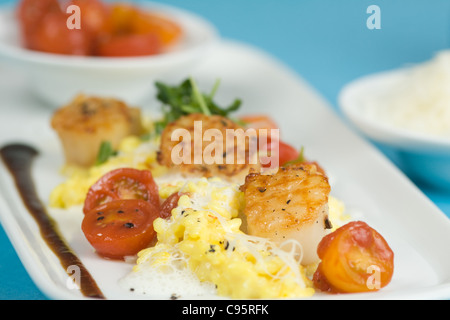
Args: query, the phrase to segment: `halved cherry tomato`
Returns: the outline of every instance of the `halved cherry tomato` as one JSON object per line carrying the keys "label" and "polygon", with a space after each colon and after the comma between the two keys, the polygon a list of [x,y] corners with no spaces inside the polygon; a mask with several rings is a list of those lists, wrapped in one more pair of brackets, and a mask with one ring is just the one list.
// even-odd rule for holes
{"label": "halved cherry tomato", "polygon": [[94,208],[86,213],[82,222],[82,230],[87,240],[95,249],[98,254],[104,257],[114,259],[123,259],[124,257],[134,255],[151,244],[155,237],[156,233],[153,227],[153,221],[160,216],[158,208],[149,202],[139,199],[128,199],[126,200],[117,200],[105,203]]}
{"label": "halved cherry tomato", "polygon": [[115,57],[143,56],[156,54],[161,51],[161,45],[158,37],[154,34],[127,34],[123,35],[118,35],[110,37],[99,42],[97,49],[98,56]]}
{"label": "halved cherry tomato", "polygon": [[151,203],[158,208],[160,204],[158,188],[150,171],[146,170],[140,170],[132,168],[118,168],[107,173],[91,186],[87,194],[84,205],[83,211],[85,214],[98,206],[108,202],[120,199],[141,199]]}
{"label": "halved cherry tomato", "polygon": [[169,197],[165,199],[160,208],[160,214],[161,218],[167,219],[171,217],[171,212],[173,209],[177,207],[179,199],[184,194],[180,192],[174,192],[174,193],[169,196]]}
{"label": "halved cherry tomato", "polygon": [[390,282],[393,275],[394,267],[394,254],[386,241],[379,233],[364,222],[360,221],[355,221],[342,226],[332,233],[323,238],[318,247],[317,252],[321,261],[314,275],[313,280],[314,284],[321,290],[336,293],[349,293],[375,291],[385,286]]}

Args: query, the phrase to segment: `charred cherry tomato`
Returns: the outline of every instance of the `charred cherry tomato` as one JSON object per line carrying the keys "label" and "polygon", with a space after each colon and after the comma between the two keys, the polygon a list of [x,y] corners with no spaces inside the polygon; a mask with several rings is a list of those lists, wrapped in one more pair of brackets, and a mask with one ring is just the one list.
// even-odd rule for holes
{"label": "charred cherry tomato", "polygon": [[182,35],[182,30],[179,25],[168,19],[164,17],[150,12],[138,11],[138,12],[135,18],[132,22],[132,26],[133,33],[138,34],[156,34],[161,44],[165,45],[169,45],[178,39]]}
{"label": "charred cherry tomato", "polygon": [[19,4],[16,12],[23,38],[26,47],[30,49],[35,49],[34,37],[35,31],[39,24],[44,21],[46,14],[50,12],[57,13],[61,12],[59,5],[58,0],[22,0]]}
{"label": "charred cherry tomato", "polygon": [[158,208],[160,204],[159,197],[158,188],[150,171],[146,170],[140,170],[132,168],[119,168],[109,172],[100,178],[96,183],[92,185],[87,194],[83,210],[85,214],[96,207],[107,202],[120,199],[140,199],[149,202]]}
{"label": "charred cherry tomato", "polygon": [[[66,8],[71,5],[75,5],[80,8],[81,28],[92,34],[93,36],[97,36],[104,33],[110,32],[108,23],[108,19],[110,12],[109,7],[100,0],[71,0],[63,6]],[[63,10],[66,12],[66,9]]]}
{"label": "charred cherry tomato", "polygon": [[90,35],[83,29],[68,29],[66,25],[67,17],[61,12],[49,12],[44,16],[43,20],[36,25],[36,30],[32,37],[32,49],[44,52],[69,55],[90,55],[92,50]]}
{"label": "charred cherry tomato", "polygon": [[161,45],[157,36],[153,34],[127,34],[125,35],[119,35],[106,38],[99,42],[97,49],[97,53],[99,56],[112,57],[119,57],[142,56],[157,54],[161,51]]}
{"label": "charred cherry tomato", "polygon": [[128,34],[132,33],[132,24],[131,22],[135,19],[138,14],[138,9],[134,6],[130,4],[124,3],[111,3],[110,8],[108,19],[109,28],[112,34]]}
{"label": "charred cherry tomato", "polygon": [[394,268],[394,256],[393,252],[384,238],[375,230],[365,223],[360,221],[355,221],[342,226],[332,233],[324,237],[320,243],[317,251],[321,261],[315,274],[313,280],[317,288],[321,290],[336,293],[349,293],[375,291],[387,285],[391,280]]}
{"label": "charred cherry tomato", "polygon": [[121,259],[127,256],[134,255],[151,244],[155,237],[156,233],[153,227],[153,221],[159,217],[159,208],[146,201],[138,199],[129,199],[125,200],[117,200],[105,203],[94,208],[86,213],[82,222],[82,230],[87,240],[95,249],[98,254],[104,257],[114,259]]}
{"label": "charred cherry tomato", "polygon": [[[182,28],[175,22],[167,18],[154,13],[144,11],[132,5],[118,3],[108,4],[98,0],[68,0],[61,4],[56,0],[21,0],[17,12],[25,47],[39,51],[62,54],[75,55],[96,55],[114,57],[145,56],[161,53],[169,45],[179,39],[182,34]],[[66,9],[71,5],[75,5],[80,8],[81,29],[67,29],[67,21],[70,13]]]}
{"label": "charred cherry tomato", "polygon": [[175,208],[177,207],[179,199],[185,193],[175,192],[165,199],[160,208],[160,214],[161,218],[167,219],[171,217],[171,211]]}

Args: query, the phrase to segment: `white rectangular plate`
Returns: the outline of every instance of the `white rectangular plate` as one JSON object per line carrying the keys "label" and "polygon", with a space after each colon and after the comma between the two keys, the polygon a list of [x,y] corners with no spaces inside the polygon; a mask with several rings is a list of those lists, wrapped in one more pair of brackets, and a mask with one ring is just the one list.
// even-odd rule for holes
{"label": "white rectangular plate", "polygon": [[[395,272],[391,283],[380,291],[366,294],[334,295],[317,294],[312,298],[323,299],[425,299],[450,298],[450,258],[447,247],[450,242],[450,220],[380,153],[348,128],[321,97],[298,76],[271,57],[249,46],[225,40],[193,74],[201,89],[209,90],[216,79],[221,78],[221,85],[217,95],[219,102],[227,103],[238,97],[244,101],[240,113],[266,113],[272,115],[281,127],[281,135],[284,140],[299,148],[303,146],[308,157],[321,163],[329,173],[332,186],[331,194],[344,202],[350,212],[355,213],[355,218],[363,220],[380,232],[386,239],[395,253]],[[27,92],[22,79],[12,77],[3,72],[0,76],[0,145],[15,142],[25,142],[35,146],[41,153],[34,164],[33,173],[41,199],[46,202],[50,192],[62,179],[57,169],[63,164],[62,151],[55,133],[50,128],[51,111]],[[84,299],[79,291],[67,285],[68,276],[40,236],[35,222],[25,209],[5,168],[0,165],[0,216],[1,222],[25,267],[38,286],[48,297],[56,299]],[[52,214],[66,240],[90,272],[107,298],[112,299],[124,299],[136,297],[118,286],[118,280],[132,268],[130,264],[104,260],[95,255],[80,230],[81,214],[51,210]],[[159,105],[155,99],[140,105],[146,111],[159,112]],[[175,84],[184,79],[162,79]]]}

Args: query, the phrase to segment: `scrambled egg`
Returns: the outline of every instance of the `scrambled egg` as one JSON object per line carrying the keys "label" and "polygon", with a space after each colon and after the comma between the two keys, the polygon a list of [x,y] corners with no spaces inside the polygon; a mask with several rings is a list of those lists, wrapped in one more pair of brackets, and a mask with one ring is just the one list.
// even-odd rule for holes
{"label": "scrambled egg", "polygon": [[[214,284],[217,295],[240,299],[303,297],[311,296],[314,292],[311,282],[306,276],[303,267],[298,265],[294,256],[275,247],[265,239],[248,236],[240,231],[241,220],[238,216],[243,206],[243,195],[237,184],[230,184],[215,178],[211,179],[203,178],[187,182],[179,191],[189,194],[181,197],[169,220],[157,219],[154,225],[159,240],[155,246],[141,251],[133,271],[138,273],[142,271],[148,272],[148,265],[156,267],[167,266],[172,261],[183,261],[175,268],[189,268],[202,281]],[[173,185],[169,185],[170,191],[173,192]],[[163,184],[160,192],[165,193]]]}
{"label": "scrambled egg", "polygon": [[166,169],[158,164],[156,160],[156,153],[158,144],[157,141],[152,140],[144,142],[137,136],[131,136],[122,140],[117,151],[117,155],[109,158],[105,163],[85,169],[74,167],[64,167],[62,173],[69,178],[53,189],[49,199],[49,205],[54,208],[68,208],[72,206],[83,204],[87,193],[91,185],[97,181],[103,175],[112,170],[122,167],[130,167],[138,169],[147,169],[151,171],[154,177],[160,176],[166,172]]}

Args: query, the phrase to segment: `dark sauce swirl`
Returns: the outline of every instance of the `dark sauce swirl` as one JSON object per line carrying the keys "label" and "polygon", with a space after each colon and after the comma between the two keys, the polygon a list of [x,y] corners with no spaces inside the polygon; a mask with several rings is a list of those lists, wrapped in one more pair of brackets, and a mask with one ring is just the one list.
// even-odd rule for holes
{"label": "dark sauce swirl", "polygon": [[32,147],[22,144],[12,144],[0,148],[0,155],[9,171],[13,177],[17,188],[25,206],[38,225],[42,237],[49,247],[59,259],[61,264],[69,275],[68,268],[76,265],[80,271],[80,279],[79,283],[81,292],[84,296],[94,298],[105,299],[102,293],[95,281],[79,259],[65,242],[59,231],[56,223],[49,215],[45,207],[42,203],[37,194],[31,172],[31,169],[34,158],[38,155],[38,151]]}

